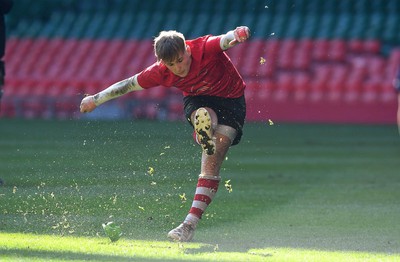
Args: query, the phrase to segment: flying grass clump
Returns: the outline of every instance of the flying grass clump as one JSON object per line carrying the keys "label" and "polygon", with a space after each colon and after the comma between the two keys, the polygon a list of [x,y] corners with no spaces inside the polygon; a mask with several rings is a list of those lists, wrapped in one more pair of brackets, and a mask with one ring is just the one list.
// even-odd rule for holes
{"label": "flying grass clump", "polygon": [[230,183],[231,180],[226,180],[225,183],[225,187],[229,193],[231,193],[233,189],[232,190],[232,185]]}
{"label": "flying grass clump", "polygon": [[102,226],[107,237],[109,237],[112,242],[116,242],[122,235],[121,228],[113,222],[109,222],[102,224]]}

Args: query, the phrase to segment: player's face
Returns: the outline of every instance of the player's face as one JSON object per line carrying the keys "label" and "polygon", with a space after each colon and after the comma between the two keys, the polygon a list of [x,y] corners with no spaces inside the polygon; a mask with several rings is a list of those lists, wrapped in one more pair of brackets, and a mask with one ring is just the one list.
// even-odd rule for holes
{"label": "player's face", "polygon": [[192,59],[190,49],[188,45],[187,47],[183,53],[179,55],[177,59],[175,61],[167,62],[162,61],[165,66],[174,74],[180,77],[185,77],[189,74]]}

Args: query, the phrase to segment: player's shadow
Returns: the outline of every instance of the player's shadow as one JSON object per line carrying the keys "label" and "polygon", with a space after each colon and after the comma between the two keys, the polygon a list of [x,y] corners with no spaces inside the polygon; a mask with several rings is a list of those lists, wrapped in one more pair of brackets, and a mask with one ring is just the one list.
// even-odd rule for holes
{"label": "player's shadow", "polygon": [[[223,252],[228,251],[231,253],[236,251],[228,250],[220,250],[219,246],[217,244],[215,245],[209,244],[205,244],[200,247],[192,248],[187,248],[183,247],[183,252],[186,254],[191,254],[195,255],[198,254],[206,253]],[[253,256],[256,257],[270,257],[274,256],[270,253],[261,253],[249,252],[246,250],[236,250],[237,253],[243,253],[248,254],[249,258]]]}

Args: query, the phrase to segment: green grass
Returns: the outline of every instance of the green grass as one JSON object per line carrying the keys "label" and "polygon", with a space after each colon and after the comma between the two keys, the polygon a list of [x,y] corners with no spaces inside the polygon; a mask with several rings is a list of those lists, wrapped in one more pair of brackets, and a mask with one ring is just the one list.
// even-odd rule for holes
{"label": "green grass", "polygon": [[[178,244],[167,241],[166,233],[181,222],[190,207],[200,165],[200,149],[191,141],[191,128],[185,123],[168,123],[137,121],[36,121],[0,119],[0,176],[6,183],[0,187],[0,260],[37,261],[50,260],[147,261],[400,261],[400,160],[400,140],[395,126],[274,124],[247,124],[241,144],[232,148],[221,172],[223,181],[218,193],[199,225],[193,243]],[[112,243],[105,237],[101,224],[112,220],[121,226],[124,235],[118,242]],[[233,190],[230,194],[224,187],[225,180],[230,180]],[[155,173],[149,174],[148,169],[153,168]]]}

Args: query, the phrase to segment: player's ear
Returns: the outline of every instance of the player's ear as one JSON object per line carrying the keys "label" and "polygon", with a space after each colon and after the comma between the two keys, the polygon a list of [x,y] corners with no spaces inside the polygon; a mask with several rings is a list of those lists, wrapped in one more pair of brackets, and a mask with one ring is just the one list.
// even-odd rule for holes
{"label": "player's ear", "polygon": [[191,54],[191,50],[189,45],[186,45],[186,51],[190,56]]}

